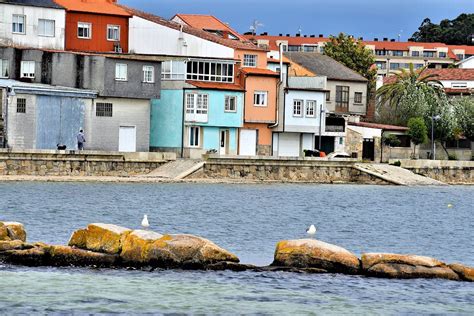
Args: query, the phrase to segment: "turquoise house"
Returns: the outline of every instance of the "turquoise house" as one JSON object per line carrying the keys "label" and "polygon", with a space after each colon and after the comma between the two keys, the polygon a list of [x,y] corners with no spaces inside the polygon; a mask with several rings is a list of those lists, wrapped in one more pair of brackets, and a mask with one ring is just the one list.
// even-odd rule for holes
{"label": "turquoise house", "polygon": [[185,82],[176,82],[168,87],[163,87],[160,99],[152,100],[151,117],[151,127],[150,146],[153,151],[175,151],[179,156],[189,158],[200,158],[202,154],[212,151],[220,155],[236,155],[238,148],[238,129],[243,126],[244,90],[238,84],[189,81]]}

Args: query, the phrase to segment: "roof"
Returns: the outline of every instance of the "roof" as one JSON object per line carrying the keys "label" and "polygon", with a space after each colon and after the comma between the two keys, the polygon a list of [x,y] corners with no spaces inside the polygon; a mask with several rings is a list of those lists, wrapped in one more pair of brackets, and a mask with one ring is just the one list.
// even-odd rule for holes
{"label": "roof", "polygon": [[470,57],[469,57],[459,61],[459,62],[456,63],[456,65],[460,65],[472,60],[474,60],[474,55]]}
{"label": "roof", "polygon": [[242,41],[227,39],[221,37],[205,31],[185,25],[180,24],[176,22],[167,20],[161,17],[145,12],[129,7],[122,5],[117,5],[125,10],[130,14],[141,18],[161,25],[172,29],[179,30],[182,28],[183,32],[230,48],[236,49],[253,50],[257,50],[264,51],[249,41]]}
{"label": "roof", "polygon": [[64,7],[68,11],[91,13],[120,16],[129,17],[132,15],[122,8],[112,0],[53,0],[58,4]]}
{"label": "roof", "polygon": [[97,95],[97,91],[73,88],[61,86],[57,86],[38,83],[30,83],[9,79],[0,79],[0,87],[7,87],[12,88],[19,93],[24,92],[22,93],[48,94],[61,93],[65,95],[72,95],[76,96],[81,95],[87,98],[95,98]]}
{"label": "roof", "polygon": [[326,76],[328,80],[352,81],[367,82],[368,80],[361,75],[346,66],[327,56],[319,53],[301,52],[284,53],[284,56],[290,60],[302,66],[317,75]]}
{"label": "roof", "polygon": [[64,8],[56,3],[52,0],[0,0],[0,3],[10,4],[17,5],[31,6],[42,7],[60,9],[64,9]]}
{"label": "roof", "polygon": [[190,84],[198,88],[202,89],[219,90],[238,91],[245,92],[244,88],[239,85],[235,84],[227,83],[207,82],[197,81],[186,81],[186,83]]}
{"label": "roof", "polygon": [[[280,61],[279,59],[271,58],[267,58],[267,63],[278,63],[279,65]],[[283,58],[282,62],[285,64],[289,64],[290,62],[285,58]]]}
{"label": "roof", "polygon": [[469,95],[474,93],[474,89],[466,88],[445,88],[444,90],[446,94],[469,94]]}
{"label": "roof", "polygon": [[408,127],[399,126],[393,125],[381,124],[377,123],[363,122],[350,122],[347,124],[354,126],[364,127],[369,128],[373,128],[385,130],[400,131],[407,131],[408,129]]}
{"label": "roof", "polygon": [[426,69],[423,73],[423,75],[428,74],[434,75],[433,79],[441,81],[448,80],[457,80],[470,81],[474,81],[474,69],[466,68],[446,68],[442,69]]}
{"label": "roof", "polygon": [[[221,31],[225,31],[230,33],[242,41],[248,41],[246,38],[233,29],[227,24],[223,22],[216,17],[211,15],[189,14],[176,14],[175,16],[184,22],[189,26],[203,30]],[[175,18],[173,16],[172,20]]]}
{"label": "roof", "polygon": [[262,68],[258,68],[244,67],[246,68],[241,68],[241,71],[246,74],[250,75],[254,75],[273,76],[280,76],[280,74],[274,71],[267,69]]}

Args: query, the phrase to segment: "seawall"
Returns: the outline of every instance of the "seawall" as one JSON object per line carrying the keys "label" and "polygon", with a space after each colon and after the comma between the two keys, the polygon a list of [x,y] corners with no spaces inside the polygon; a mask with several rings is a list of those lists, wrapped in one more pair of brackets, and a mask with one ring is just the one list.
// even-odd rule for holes
{"label": "seawall", "polygon": [[421,175],[449,184],[474,184],[474,161],[461,161],[439,160],[416,160],[394,159],[389,161],[391,162],[400,161],[402,167],[415,173]]}

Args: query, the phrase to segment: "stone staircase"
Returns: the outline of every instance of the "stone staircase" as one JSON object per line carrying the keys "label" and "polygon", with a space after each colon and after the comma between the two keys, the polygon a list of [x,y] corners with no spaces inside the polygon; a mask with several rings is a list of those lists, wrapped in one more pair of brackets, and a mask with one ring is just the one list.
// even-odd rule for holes
{"label": "stone staircase", "polygon": [[150,178],[156,178],[177,180],[186,178],[186,177],[202,168],[204,164],[203,160],[183,159],[177,159],[177,160],[169,162],[159,167],[148,174],[139,176],[141,177]]}
{"label": "stone staircase", "polygon": [[379,178],[394,184],[401,185],[409,186],[424,185],[446,185],[445,183],[426,177],[416,174],[406,169],[399,167],[391,165],[385,164],[369,164],[366,163],[362,164],[355,164],[354,168],[358,170]]}

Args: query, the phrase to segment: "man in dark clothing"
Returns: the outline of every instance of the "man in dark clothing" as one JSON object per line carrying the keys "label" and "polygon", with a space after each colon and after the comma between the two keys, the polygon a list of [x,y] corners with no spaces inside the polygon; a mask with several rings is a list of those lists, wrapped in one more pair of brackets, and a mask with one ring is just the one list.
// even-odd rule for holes
{"label": "man in dark clothing", "polygon": [[86,142],[84,134],[82,128],[79,133],[77,135],[78,150],[83,150],[84,148],[84,143]]}

